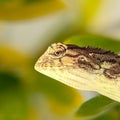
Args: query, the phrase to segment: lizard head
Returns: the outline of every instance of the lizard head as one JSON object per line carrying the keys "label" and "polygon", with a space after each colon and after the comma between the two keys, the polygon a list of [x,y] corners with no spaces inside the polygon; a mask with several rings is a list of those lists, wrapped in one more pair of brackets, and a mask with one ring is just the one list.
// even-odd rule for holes
{"label": "lizard head", "polygon": [[73,49],[70,49],[67,47],[71,45],[66,45],[62,43],[53,43],[53,44],[49,46],[45,52],[38,60],[35,65],[35,69],[40,72],[40,70],[44,70],[43,69],[45,70],[57,68],[61,68],[65,67],[64,68],[71,65],[72,67],[74,63],[75,65],[77,58],[77,56],[79,53]]}
{"label": "lizard head", "polygon": [[[36,70],[41,73],[46,75],[59,81],[75,88],[79,88],[81,87],[81,89],[85,89],[84,84],[85,84],[85,80],[90,76],[90,74],[86,74],[89,72],[85,70],[84,67],[89,67],[89,65],[85,63],[90,62],[91,59],[89,59],[85,56],[84,55],[84,50],[81,50],[79,46],[74,45],[59,43],[55,43],[48,47],[48,48],[45,52],[38,60],[35,65],[35,70]],[[82,78],[81,79],[81,80],[78,79]],[[80,86],[81,84],[82,86]]]}
{"label": "lizard head", "polygon": [[35,65],[35,68],[36,70],[45,69],[47,70],[49,68],[56,67],[60,66],[60,58],[61,60],[62,56],[63,58],[66,52],[67,46],[61,43],[55,43],[50,46],[48,48],[45,52],[38,60]]}

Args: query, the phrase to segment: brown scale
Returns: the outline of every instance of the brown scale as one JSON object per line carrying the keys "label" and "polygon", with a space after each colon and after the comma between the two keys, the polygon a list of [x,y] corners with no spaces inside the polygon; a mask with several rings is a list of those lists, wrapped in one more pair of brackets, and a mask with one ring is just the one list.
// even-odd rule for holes
{"label": "brown scale", "polygon": [[71,44],[67,45],[67,49],[70,50],[75,51],[80,54],[78,54],[74,56],[72,55],[67,55],[70,57],[77,57],[83,55],[86,59],[83,60],[79,59],[78,60],[79,66],[87,70],[91,69],[95,70],[100,69],[102,63],[106,62],[111,64],[111,67],[108,69],[104,68],[104,70],[103,74],[108,78],[112,79],[116,79],[120,74],[120,56],[116,54],[113,52],[101,49],[102,48],[83,47],[79,47],[75,45],[69,45]]}

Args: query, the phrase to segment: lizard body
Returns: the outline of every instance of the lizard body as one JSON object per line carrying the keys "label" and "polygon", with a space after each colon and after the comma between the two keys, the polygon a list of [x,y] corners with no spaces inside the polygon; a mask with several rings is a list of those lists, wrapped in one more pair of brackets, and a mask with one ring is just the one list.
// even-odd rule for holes
{"label": "lizard body", "polygon": [[80,47],[75,45],[58,43],[55,43],[48,47],[48,48],[44,54],[39,58],[35,65],[35,69],[41,73],[42,73],[63,83],[77,89],[84,90],[95,91],[112,99],[120,102],[120,56],[112,52],[98,48],[86,47]]}

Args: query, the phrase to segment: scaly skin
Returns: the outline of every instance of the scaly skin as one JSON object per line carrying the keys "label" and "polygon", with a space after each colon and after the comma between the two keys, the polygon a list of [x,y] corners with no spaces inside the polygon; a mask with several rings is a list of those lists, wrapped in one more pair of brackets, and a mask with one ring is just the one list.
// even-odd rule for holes
{"label": "scaly skin", "polygon": [[58,43],[55,43],[48,47],[48,48],[44,54],[39,58],[35,65],[35,69],[41,73],[46,75],[59,81],[65,84],[77,89],[84,90],[95,91],[116,101],[120,102],[120,56],[112,52],[97,48],[87,47],[80,47],[75,45]]}

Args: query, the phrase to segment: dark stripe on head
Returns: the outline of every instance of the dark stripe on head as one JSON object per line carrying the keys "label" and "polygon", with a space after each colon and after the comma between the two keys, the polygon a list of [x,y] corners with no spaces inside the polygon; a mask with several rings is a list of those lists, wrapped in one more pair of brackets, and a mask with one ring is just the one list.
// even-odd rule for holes
{"label": "dark stripe on head", "polygon": [[69,44],[65,44],[67,45],[67,49],[80,49],[80,47],[76,45]]}
{"label": "dark stripe on head", "polygon": [[104,54],[112,55],[117,57],[118,55],[113,52],[109,51],[110,50],[105,50],[100,48],[88,47],[90,46],[84,47],[80,47],[76,45],[68,44],[67,45],[68,48],[66,49],[78,49],[86,51],[90,53]]}

